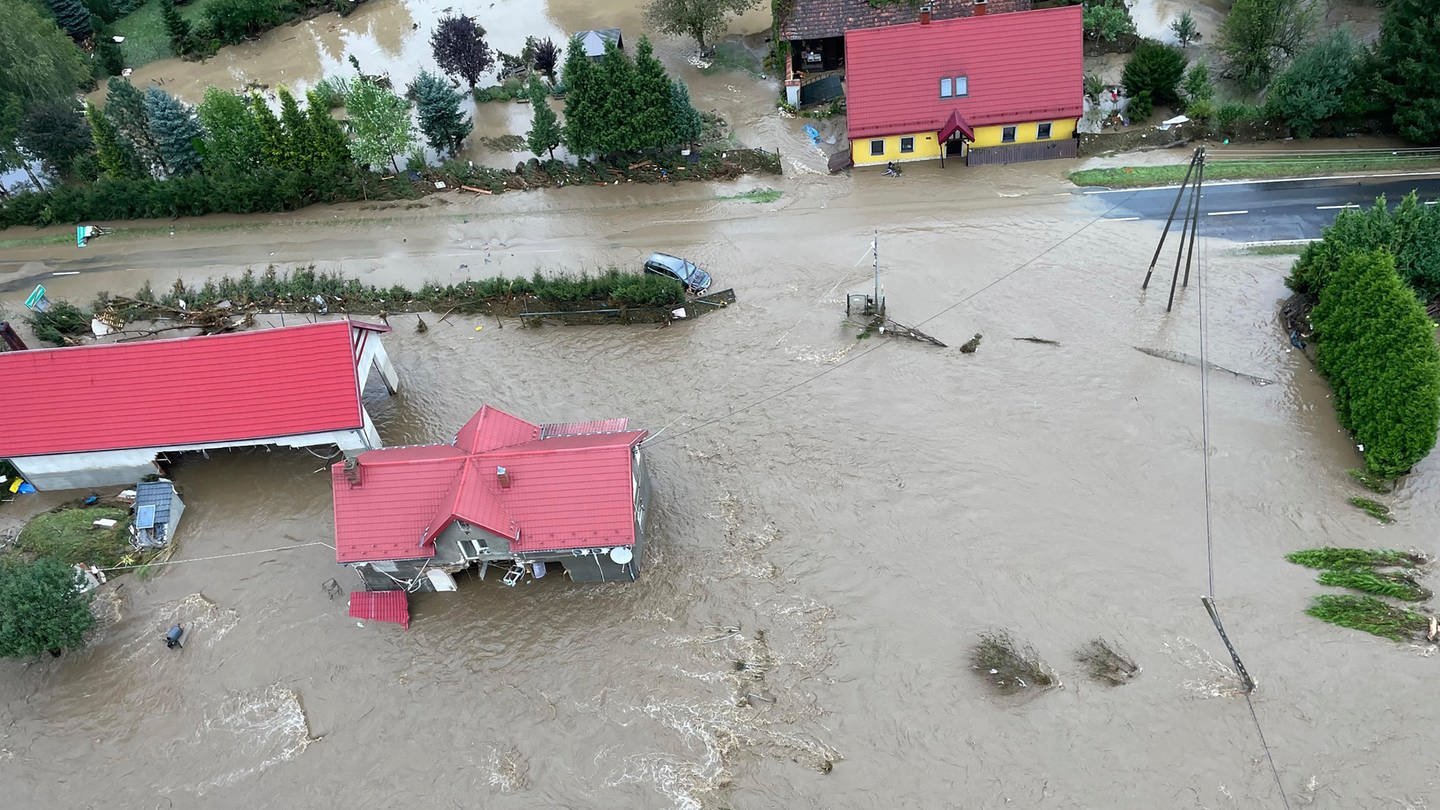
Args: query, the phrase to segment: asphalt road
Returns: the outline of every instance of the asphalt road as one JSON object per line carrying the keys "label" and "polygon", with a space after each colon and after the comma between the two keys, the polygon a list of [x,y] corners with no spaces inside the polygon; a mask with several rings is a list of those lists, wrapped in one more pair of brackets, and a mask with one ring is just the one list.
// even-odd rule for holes
{"label": "asphalt road", "polygon": [[[1369,206],[1382,193],[1393,206],[1412,190],[1417,190],[1422,200],[1440,200],[1440,172],[1403,176],[1391,175],[1326,179],[1317,178],[1275,181],[1207,183],[1201,197],[1201,234],[1239,242],[1298,240],[1317,238],[1342,208]],[[1105,220],[1166,220],[1176,199],[1176,188],[1097,190],[1083,192],[1098,212],[1105,211]],[[1185,214],[1183,202],[1177,219]]]}

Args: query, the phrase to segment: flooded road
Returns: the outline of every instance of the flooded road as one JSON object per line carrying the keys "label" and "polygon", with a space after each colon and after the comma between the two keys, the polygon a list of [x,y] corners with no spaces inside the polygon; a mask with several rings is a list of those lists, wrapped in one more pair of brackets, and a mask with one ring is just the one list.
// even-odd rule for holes
{"label": "flooded road", "polygon": [[[554,577],[517,589],[463,579],[458,593],[417,596],[412,628],[355,623],[320,587],[331,576],[355,588],[331,553],[330,493],[322,461],[303,452],[217,454],[175,470],[188,504],[178,564],[151,578],[124,577],[110,620],[85,652],[0,667],[0,775],[18,807],[253,807],[257,802],[316,806],[657,807],[1277,807],[1281,797],[1225,652],[1198,600],[1207,587],[1197,369],[1136,352],[1136,346],[1198,355],[1195,290],[1181,291],[1176,314],[1164,315],[1164,286],[1138,291],[1159,228],[1147,222],[1099,222],[1114,203],[1066,194],[1059,165],[946,169],[917,165],[901,179],[786,177],[778,203],[727,201],[735,185],[576,189],[408,207],[312,209],[240,229],[236,223],[176,222],[177,235],[93,243],[83,261],[111,265],[49,283],[59,298],[306,258],[379,281],[634,263],[644,250],[666,249],[704,264],[741,304],[694,323],[656,327],[520,327],[453,317],[417,335],[407,315],[385,339],[403,381],[398,397],[369,391],[369,408],[387,445],[444,440],[485,401],[544,422],[621,415],[660,434],[647,444],[656,490],[651,566],[636,585],[572,586]],[[1240,256],[1219,240],[1202,240],[1213,363],[1278,383],[1261,387],[1220,374],[1210,378],[1215,594],[1229,632],[1259,686],[1254,705],[1288,797],[1323,807],[1425,806],[1436,796],[1436,768],[1415,760],[1440,711],[1413,693],[1435,666],[1417,650],[1324,625],[1301,614],[1320,586],[1282,554],[1320,544],[1435,549],[1440,465],[1432,456],[1391,500],[1399,522],[1382,528],[1344,503],[1358,458],[1335,423],[1322,382],[1273,327],[1288,256]],[[1035,646],[1065,687],[1016,699],[995,696],[967,663],[976,633],[1002,627]],[[951,343],[950,350],[857,336],[843,321],[844,292],[869,287],[868,243],[876,231],[891,316]],[[1087,681],[1071,653],[1097,635],[1117,641],[1144,669],[1135,683],[1109,689]],[[29,250],[29,271],[70,268],[74,247]],[[195,628],[183,653],[165,650],[160,635],[176,619]],[[952,348],[976,332],[985,335],[975,355]]]}

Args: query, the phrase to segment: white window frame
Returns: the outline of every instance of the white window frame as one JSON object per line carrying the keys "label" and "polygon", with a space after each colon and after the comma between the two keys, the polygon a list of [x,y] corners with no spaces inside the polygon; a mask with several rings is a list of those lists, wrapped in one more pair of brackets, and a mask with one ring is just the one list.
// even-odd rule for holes
{"label": "white window frame", "polygon": [[954,97],[953,79],[950,77],[942,77],[939,79],[940,87],[939,97],[943,99]]}
{"label": "white window frame", "polygon": [[953,81],[954,93],[954,97],[968,97],[968,75],[955,76]]}

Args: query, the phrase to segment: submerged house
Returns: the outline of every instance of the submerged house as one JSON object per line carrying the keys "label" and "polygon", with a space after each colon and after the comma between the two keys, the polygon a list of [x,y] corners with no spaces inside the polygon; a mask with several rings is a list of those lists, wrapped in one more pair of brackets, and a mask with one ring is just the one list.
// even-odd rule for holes
{"label": "submerged house", "polygon": [[399,382],[379,337],[389,326],[339,320],[219,335],[0,353],[0,457],[9,459],[25,479],[39,489],[65,489],[126,484],[159,472],[172,454],[249,446],[311,447],[333,445],[349,455],[382,445],[363,403],[362,393],[374,368],[393,394]]}
{"label": "submerged house", "polygon": [[453,574],[475,567],[482,580],[495,566],[505,585],[562,571],[574,582],[635,581],[641,568],[651,487],[640,445],[648,431],[629,429],[626,419],[538,425],[486,405],[463,426],[451,443],[374,450],[331,468],[337,562],[355,568],[368,590],[454,590]]}
{"label": "submerged house", "polygon": [[1083,42],[1081,6],[936,20],[923,15],[916,23],[846,32],[848,135],[853,163],[858,166],[928,159],[963,158],[968,165],[1003,163],[1078,155],[1075,127],[1083,111]]}
{"label": "submerged house", "polygon": [[945,20],[964,17],[1028,10],[1032,9],[1032,0],[931,0],[927,2],[873,2],[869,0],[788,0],[788,9],[780,22],[779,33],[786,46],[785,84],[787,103],[797,106],[828,100],[832,91],[822,85],[833,84],[838,91],[839,81],[832,81],[832,72],[846,68],[845,35],[848,31],[914,23],[921,19]]}

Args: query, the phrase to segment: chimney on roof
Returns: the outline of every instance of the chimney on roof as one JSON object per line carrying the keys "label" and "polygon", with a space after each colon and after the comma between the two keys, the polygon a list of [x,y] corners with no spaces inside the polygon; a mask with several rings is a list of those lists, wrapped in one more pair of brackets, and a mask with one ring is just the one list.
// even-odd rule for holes
{"label": "chimney on roof", "polygon": [[987,12],[987,0],[974,0],[973,16],[984,16]]}
{"label": "chimney on roof", "polygon": [[509,488],[511,484],[511,480],[506,467],[501,466],[497,466],[496,469],[497,482],[501,488]]}
{"label": "chimney on roof", "polygon": [[931,21],[932,11],[930,3],[926,3],[919,8],[919,25],[929,25]]}
{"label": "chimney on roof", "polygon": [[355,487],[361,485],[361,469],[357,459],[354,457],[346,457],[343,469],[350,487]]}

